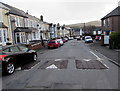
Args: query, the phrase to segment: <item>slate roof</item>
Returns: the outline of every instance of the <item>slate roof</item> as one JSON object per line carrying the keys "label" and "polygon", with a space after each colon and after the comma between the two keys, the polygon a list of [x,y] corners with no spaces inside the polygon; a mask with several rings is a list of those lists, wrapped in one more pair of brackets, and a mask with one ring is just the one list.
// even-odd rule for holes
{"label": "slate roof", "polygon": [[33,32],[38,31],[36,28],[28,27],[17,27],[15,30],[15,32],[24,32],[29,33]]}
{"label": "slate roof", "polygon": [[16,8],[4,3],[0,2],[2,4],[6,7],[10,9],[9,12],[11,14],[17,15],[20,16],[28,18],[27,17],[25,12],[21,10]]}
{"label": "slate roof", "polygon": [[0,2],[0,8],[2,8],[8,10],[10,9],[5,6]]}
{"label": "slate roof", "polygon": [[120,6],[119,6],[116,8],[108,14],[101,19],[102,20],[108,18],[112,16],[120,16]]}

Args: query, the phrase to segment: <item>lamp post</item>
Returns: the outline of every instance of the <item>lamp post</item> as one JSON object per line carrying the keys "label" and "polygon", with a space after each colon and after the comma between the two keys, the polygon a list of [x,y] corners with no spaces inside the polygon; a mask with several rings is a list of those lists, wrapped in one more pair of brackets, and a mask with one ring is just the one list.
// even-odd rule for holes
{"label": "lamp post", "polygon": [[65,23],[62,27],[62,37],[64,37],[64,35]]}
{"label": "lamp post", "polygon": [[60,24],[58,22],[57,27],[57,37],[60,37]]}
{"label": "lamp post", "polygon": [[50,33],[50,39],[54,38],[53,37],[52,25],[54,24],[50,23],[49,25]]}
{"label": "lamp post", "polygon": [[56,24],[53,25],[54,29],[54,38],[58,37],[56,35]]}

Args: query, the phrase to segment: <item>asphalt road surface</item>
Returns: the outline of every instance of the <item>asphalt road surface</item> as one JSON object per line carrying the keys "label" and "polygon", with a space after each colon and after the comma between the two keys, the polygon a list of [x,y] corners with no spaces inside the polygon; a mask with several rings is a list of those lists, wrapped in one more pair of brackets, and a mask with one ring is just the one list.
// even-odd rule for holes
{"label": "asphalt road surface", "polygon": [[38,53],[38,62],[29,63],[29,64],[21,68],[16,70],[14,74],[7,76],[3,76],[2,79],[2,89],[118,89],[119,85],[118,78],[119,74],[118,73],[119,67],[112,63],[102,55],[99,53],[89,48],[89,46],[87,46],[91,44],[84,43],[84,41],[70,40],[72,41],[69,41],[59,48],[53,49],[49,49],[39,50]]}

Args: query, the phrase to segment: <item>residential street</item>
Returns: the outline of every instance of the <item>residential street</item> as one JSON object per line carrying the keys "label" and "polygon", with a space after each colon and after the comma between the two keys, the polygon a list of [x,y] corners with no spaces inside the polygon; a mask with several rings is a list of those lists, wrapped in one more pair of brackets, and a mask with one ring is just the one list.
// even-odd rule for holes
{"label": "residential street", "polygon": [[2,81],[2,85],[3,89],[118,89],[119,84],[118,79],[119,73],[118,75],[118,70],[120,70],[120,68],[116,65],[109,61],[106,57],[102,55],[98,52],[90,48],[91,43],[86,43],[83,41],[71,40],[67,42],[62,46],[58,48],[53,49],[49,49],[45,48],[38,51],[38,62],[34,63],[30,63],[29,65],[22,67],[22,69],[17,69],[14,74],[7,76],[3,76]]}

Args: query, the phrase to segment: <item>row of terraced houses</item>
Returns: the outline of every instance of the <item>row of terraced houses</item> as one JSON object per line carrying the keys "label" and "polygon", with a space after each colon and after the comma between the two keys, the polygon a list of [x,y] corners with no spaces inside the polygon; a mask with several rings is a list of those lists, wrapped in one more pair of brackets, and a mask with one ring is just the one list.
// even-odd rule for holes
{"label": "row of terraced houses", "polygon": [[65,27],[65,25],[61,26],[60,26],[59,22],[58,24],[55,24],[46,22],[43,20],[43,16],[41,14],[40,18],[38,18],[27,13],[22,10],[16,8],[1,2],[0,3],[0,45],[13,44],[24,43],[28,44],[32,41],[36,41],[47,40],[58,37],[70,36],[70,34],[72,30],[71,28]]}

